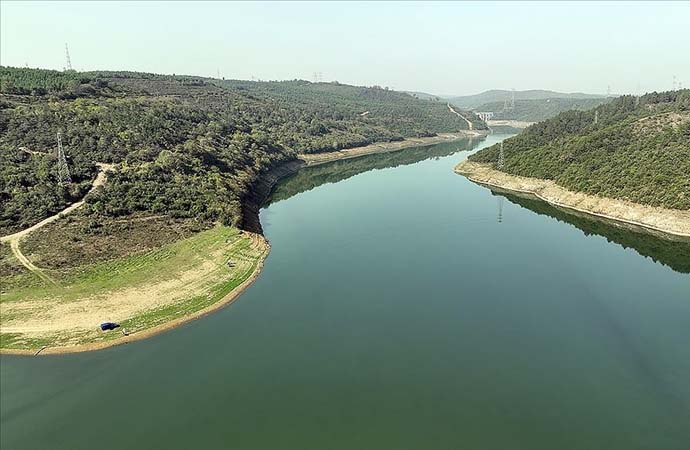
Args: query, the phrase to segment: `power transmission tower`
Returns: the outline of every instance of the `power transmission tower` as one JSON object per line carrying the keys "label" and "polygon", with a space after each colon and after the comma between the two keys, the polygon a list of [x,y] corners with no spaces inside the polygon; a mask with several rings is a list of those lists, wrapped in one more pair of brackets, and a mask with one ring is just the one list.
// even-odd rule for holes
{"label": "power transmission tower", "polygon": [[598,124],[598,110],[595,110],[594,123],[595,125]]}
{"label": "power transmission tower", "polygon": [[502,170],[504,166],[505,160],[504,153],[504,149],[503,142],[500,143],[500,148],[498,162],[497,166],[499,170]]}
{"label": "power transmission tower", "polygon": [[67,163],[65,153],[62,145],[61,138],[61,133],[58,131],[57,136],[58,149],[57,156],[58,162],[57,160],[58,183],[63,186],[72,183],[71,177]]}
{"label": "power transmission tower", "polygon": [[675,75],[673,75],[672,80],[672,90],[674,90],[674,92],[677,88],[677,80]]}
{"label": "power transmission tower", "polygon": [[515,89],[513,88],[511,92],[511,109],[512,111],[515,107]]}
{"label": "power transmission tower", "polygon": [[607,92],[606,97],[610,97],[611,95],[611,86],[609,85],[607,85]]}
{"label": "power transmission tower", "polygon": [[65,50],[66,64],[65,71],[73,71],[69,52],[67,43],[65,43]]}

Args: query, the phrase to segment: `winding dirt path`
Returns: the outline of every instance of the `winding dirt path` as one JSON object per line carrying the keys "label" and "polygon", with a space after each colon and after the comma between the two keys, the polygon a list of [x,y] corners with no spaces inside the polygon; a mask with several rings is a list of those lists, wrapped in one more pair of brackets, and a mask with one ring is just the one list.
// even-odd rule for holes
{"label": "winding dirt path", "polygon": [[465,120],[468,125],[469,130],[473,130],[473,126],[472,122],[462,115],[455,110],[454,110],[450,104],[451,103],[447,103],[448,108],[451,113],[455,114],[464,120]]}
{"label": "winding dirt path", "polygon": [[21,251],[19,245],[20,241],[34,231],[70,213],[84,205],[86,196],[87,196],[98,187],[103,185],[107,178],[106,172],[113,168],[113,164],[100,163],[96,163],[99,168],[99,172],[93,182],[92,186],[83,199],[70,205],[55,215],[51,216],[32,226],[16,233],[0,237],[0,242],[9,243],[14,256],[28,269],[45,281],[55,284],[58,284],[40,269],[33,264]]}

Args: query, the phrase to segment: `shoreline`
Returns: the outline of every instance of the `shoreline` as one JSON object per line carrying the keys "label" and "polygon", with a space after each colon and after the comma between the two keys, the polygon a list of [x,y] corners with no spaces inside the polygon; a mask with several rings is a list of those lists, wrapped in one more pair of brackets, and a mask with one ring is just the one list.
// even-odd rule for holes
{"label": "shoreline", "polygon": [[451,133],[440,133],[434,136],[414,138],[407,138],[401,141],[397,141],[377,143],[330,152],[304,154],[300,154],[296,157],[308,166],[313,166],[339,160],[379,153],[384,153],[396,151],[412,147],[425,146],[446,142],[451,142],[459,139],[485,136],[490,132],[487,130],[462,130],[462,131]]}
{"label": "shoreline", "polygon": [[386,153],[398,151],[412,147],[426,146],[468,138],[481,138],[489,134],[489,130],[462,130],[454,133],[440,133],[435,136],[416,138],[410,138],[399,141],[378,143],[336,151],[310,154],[299,154],[295,159],[282,163],[271,169],[253,184],[251,192],[243,201],[242,210],[242,221],[241,228],[254,233],[263,234],[258,214],[277,183],[282,179],[295,173],[304,167],[309,167],[324,164],[335,161],[380,153]]}
{"label": "shoreline", "polygon": [[470,162],[466,160],[457,165],[454,170],[458,174],[465,176],[472,182],[491,188],[530,195],[556,207],[636,227],[649,233],[666,239],[681,238],[690,238],[690,211],[674,210],[654,207],[628,201],[593,195],[569,190],[557,185],[554,181],[513,175],[493,169],[490,164]]}
{"label": "shoreline", "polygon": [[[225,307],[232,303],[248,288],[257,280],[261,273],[265,261],[270,251],[270,243],[261,235],[256,235],[257,240],[264,248],[261,256],[249,277],[218,301],[196,312],[126,336],[122,336],[112,340],[69,346],[44,347],[39,349],[16,349],[0,348],[0,355],[35,356],[79,353],[104,349],[146,339],[198,319]],[[112,330],[116,333],[120,330]]]}
{"label": "shoreline", "polygon": [[35,356],[69,354],[100,350],[143,340],[180,326],[214,312],[232,303],[257,280],[262,271],[264,263],[270,252],[270,245],[263,235],[258,215],[261,208],[276,184],[283,178],[293,174],[304,167],[324,164],[333,161],[380,153],[399,151],[409,147],[426,146],[471,137],[480,137],[486,134],[482,131],[462,131],[454,133],[443,133],[432,137],[412,138],[401,141],[374,144],[331,152],[315,154],[299,154],[296,159],[279,165],[265,174],[256,182],[251,194],[243,203],[243,223],[241,229],[254,234],[264,247],[263,253],[254,270],[246,280],[218,301],[196,312],[144,330],[112,340],[69,346],[46,347],[34,349],[16,349],[0,348],[0,355]]}

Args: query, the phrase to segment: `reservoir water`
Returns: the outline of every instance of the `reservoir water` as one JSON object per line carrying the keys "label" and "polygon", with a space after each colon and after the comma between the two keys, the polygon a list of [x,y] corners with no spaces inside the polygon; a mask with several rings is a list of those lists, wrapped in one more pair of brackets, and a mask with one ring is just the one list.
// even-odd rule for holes
{"label": "reservoir water", "polygon": [[4,450],[41,449],[274,449],[317,450],[388,449],[671,450],[690,449],[690,244],[659,239],[560,211],[534,200],[496,194],[453,173],[452,168],[470,152],[506,137],[494,134],[483,141],[461,141],[338,162],[306,169],[279,185],[260,218],[273,248],[259,280],[230,306],[214,314],[148,340],[90,353],[32,358],[2,356],[0,367],[0,447]]}

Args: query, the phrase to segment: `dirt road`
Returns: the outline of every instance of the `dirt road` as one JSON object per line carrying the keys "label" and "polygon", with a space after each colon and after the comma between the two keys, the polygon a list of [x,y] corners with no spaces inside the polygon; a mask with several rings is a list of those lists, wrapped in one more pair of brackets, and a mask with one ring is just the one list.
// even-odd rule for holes
{"label": "dirt road", "polygon": [[[34,231],[45,226],[83,206],[85,200],[83,199],[70,205],[58,213],[43,220],[35,225],[13,234],[0,237],[0,242],[9,243],[13,253],[18,260],[28,269],[46,281],[56,284],[51,278],[30,262],[26,256],[22,254],[19,245],[20,241]],[[113,165],[102,163],[96,163],[99,168],[99,172],[97,176],[94,180],[91,188],[87,193],[84,198],[92,192],[96,188],[103,185],[107,178],[106,172],[112,169]]]}

